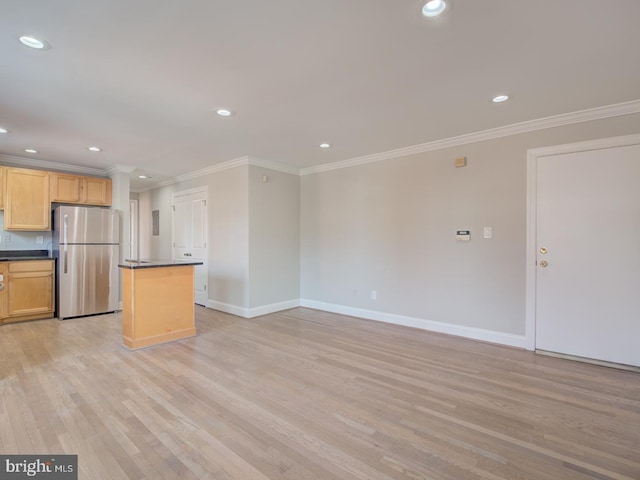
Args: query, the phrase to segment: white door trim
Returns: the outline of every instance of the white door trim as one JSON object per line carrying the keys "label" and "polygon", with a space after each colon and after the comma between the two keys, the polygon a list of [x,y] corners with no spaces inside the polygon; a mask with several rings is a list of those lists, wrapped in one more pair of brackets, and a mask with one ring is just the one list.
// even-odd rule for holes
{"label": "white door trim", "polygon": [[640,145],[640,134],[630,135],[569,144],[531,149],[527,151],[527,224],[526,247],[526,292],[525,315],[525,349],[530,350],[535,350],[536,316],[536,284],[537,232],[536,228],[537,210],[537,163],[539,158],[556,155],[635,145]]}

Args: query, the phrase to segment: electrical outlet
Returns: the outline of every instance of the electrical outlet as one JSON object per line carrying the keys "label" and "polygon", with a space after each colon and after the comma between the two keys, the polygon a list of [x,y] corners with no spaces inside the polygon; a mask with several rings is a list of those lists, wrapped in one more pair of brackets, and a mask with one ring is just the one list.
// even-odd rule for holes
{"label": "electrical outlet", "polygon": [[44,239],[42,235],[38,235],[37,237],[36,235],[36,244],[42,244],[44,243]]}
{"label": "electrical outlet", "polygon": [[3,236],[3,242],[6,243],[10,243],[11,241],[11,234],[9,233],[4,233]]}
{"label": "electrical outlet", "polygon": [[373,300],[377,300],[377,292],[376,290],[372,290],[371,293],[371,299]]}

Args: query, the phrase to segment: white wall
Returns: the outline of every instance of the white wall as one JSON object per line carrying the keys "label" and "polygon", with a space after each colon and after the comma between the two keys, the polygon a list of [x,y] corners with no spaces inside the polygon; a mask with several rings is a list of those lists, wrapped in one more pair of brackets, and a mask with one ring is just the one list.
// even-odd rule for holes
{"label": "white wall", "polygon": [[213,307],[228,311],[237,312],[236,308],[243,310],[249,308],[249,262],[248,258],[249,246],[248,166],[241,166],[210,175],[208,212],[209,218],[209,299]]}
{"label": "white wall", "polygon": [[[532,148],[628,134],[640,132],[640,115],[636,114],[554,128],[373,163],[303,176],[301,186],[301,296],[304,304],[337,311],[464,334],[477,330],[501,333],[495,337],[475,335],[480,338],[504,341],[503,334],[521,338],[525,332],[526,151]],[[455,232],[462,229],[472,230],[471,243],[456,243]],[[454,168],[454,159],[463,156],[468,158],[468,167]],[[493,227],[493,239],[482,239],[483,226]],[[371,300],[371,290],[377,290],[378,300]]]}
{"label": "white wall", "polygon": [[254,166],[249,166],[249,264],[250,308],[260,307],[288,302],[296,305],[300,295],[299,287],[300,283],[300,180],[299,176]]}

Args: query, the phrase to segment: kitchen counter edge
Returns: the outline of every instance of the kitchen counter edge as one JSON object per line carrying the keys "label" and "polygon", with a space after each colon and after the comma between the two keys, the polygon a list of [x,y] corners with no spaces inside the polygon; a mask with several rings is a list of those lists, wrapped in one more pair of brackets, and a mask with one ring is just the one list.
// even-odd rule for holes
{"label": "kitchen counter edge", "polygon": [[0,250],[0,262],[19,261],[44,260],[54,260],[56,259],[50,256],[48,250]]}
{"label": "kitchen counter edge", "polygon": [[202,265],[203,261],[179,260],[126,260],[118,265],[121,268],[131,269],[150,268],[175,267],[178,266],[189,266]]}

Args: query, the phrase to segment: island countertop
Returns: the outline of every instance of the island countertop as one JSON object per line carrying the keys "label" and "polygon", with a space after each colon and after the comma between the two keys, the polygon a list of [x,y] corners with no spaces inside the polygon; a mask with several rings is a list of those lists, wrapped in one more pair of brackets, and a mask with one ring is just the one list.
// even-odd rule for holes
{"label": "island countertop", "polygon": [[187,266],[202,265],[203,261],[187,260],[175,260],[147,259],[142,260],[126,259],[118,265],[121,268],[131,269],[148,268],[172,267],[179,266]]}

